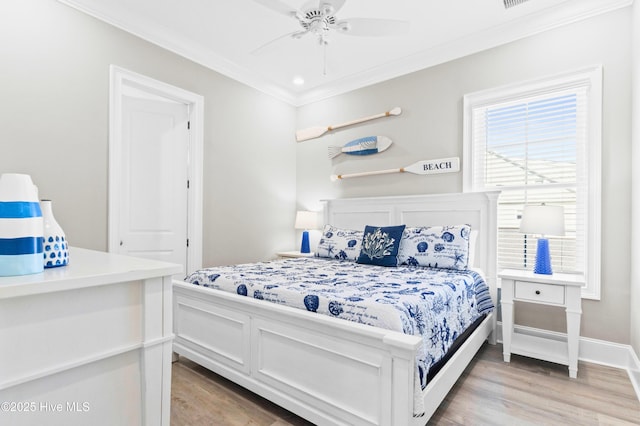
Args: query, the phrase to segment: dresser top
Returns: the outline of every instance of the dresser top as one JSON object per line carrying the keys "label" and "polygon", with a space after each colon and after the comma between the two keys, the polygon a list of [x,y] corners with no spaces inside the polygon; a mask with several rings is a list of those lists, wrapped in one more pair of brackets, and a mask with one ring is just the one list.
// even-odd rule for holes
{"label": "dresser top", "polygon": [[69,247],[69,265],[45,269],[42,273],[14,276],[0,277],[0,299],[48,293],[137,280],[142,280],[155,277],[169,276],[179,273],[183,270],[181,265],[153,260],[132,257],[74,247]]}

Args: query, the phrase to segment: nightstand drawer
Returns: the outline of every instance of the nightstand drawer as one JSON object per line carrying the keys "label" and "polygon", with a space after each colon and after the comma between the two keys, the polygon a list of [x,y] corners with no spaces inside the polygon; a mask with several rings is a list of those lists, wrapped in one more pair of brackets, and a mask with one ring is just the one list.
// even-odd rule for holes
{"label": "nightstand drawer", "polygon": [[564,296],[565,287],[560,285],[554,285],[520,281],[515,281],[515,297],[516,299],[542,303],[549,303],[561,305],[564,305],[565,301]]}

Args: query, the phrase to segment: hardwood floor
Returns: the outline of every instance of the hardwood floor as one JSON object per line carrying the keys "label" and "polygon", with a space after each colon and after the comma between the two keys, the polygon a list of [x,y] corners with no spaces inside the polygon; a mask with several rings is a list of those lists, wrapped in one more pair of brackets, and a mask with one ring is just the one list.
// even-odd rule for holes
{"label": "hardwood floor", "polygon": [[311,425],[311,423],[257,395],[198,365],[181,356],[179,361],[172,364],[171,426],[244,426],[248,425],[257,426]]}
{"label": "hardwood floor", "polygon": [[[568,379],[567,367],[514,355],[510,364],[502,362],[502,346],[485,344],[431,419],[428,425],[640,425],[640,405],[626,371],[593,364],[579,363],[578,379]],[[182,357],[173,366],[171,426],[299,425],[310,425],[310,423]]]}

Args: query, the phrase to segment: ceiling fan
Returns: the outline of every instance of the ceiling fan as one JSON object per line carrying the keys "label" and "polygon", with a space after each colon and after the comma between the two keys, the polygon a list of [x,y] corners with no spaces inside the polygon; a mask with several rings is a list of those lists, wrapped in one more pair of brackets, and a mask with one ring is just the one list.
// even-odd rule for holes
{"label": "ceiling fan", "polygon": [[329,42],[329,34],[336,33],[358,36],[384,36],[399,35],[408,32],[410,22],[399,20],[359,18],[338,19],[336,15],[343,6],[346,0],[311,0],[306,3],[298,10],[279,0],[253,0],[256,2],[276,12],[297,19],[301,29],[284,35],[270,41],[251,52],[255,55],[264,51],[266,47],[270,46],[285,38],[299,39],[308,34],[314,35],[321,46],[326,46]]}

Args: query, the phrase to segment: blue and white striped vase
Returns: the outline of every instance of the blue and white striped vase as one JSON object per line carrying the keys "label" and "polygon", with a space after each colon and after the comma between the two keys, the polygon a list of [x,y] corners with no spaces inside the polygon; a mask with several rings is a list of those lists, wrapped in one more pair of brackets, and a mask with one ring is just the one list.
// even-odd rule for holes
{"label": "blue and white striped vase", "polygon": [[43,272],[43,220],[40,205],[38,199],[38,192],[29,175],[21,174],[5,173],[0,176],[0,276],[11,276],[33,274]]}
{"label": "blue and white striped vase", "polygon": [[68,244],[63,230],[54,217],[52,210],[52,204],[51,200],[46,200],[42,199],[40,203],[42,211],[44,231],[43,256],[44,258],[44,268],[50,268],[67,265],[69,261]]}

